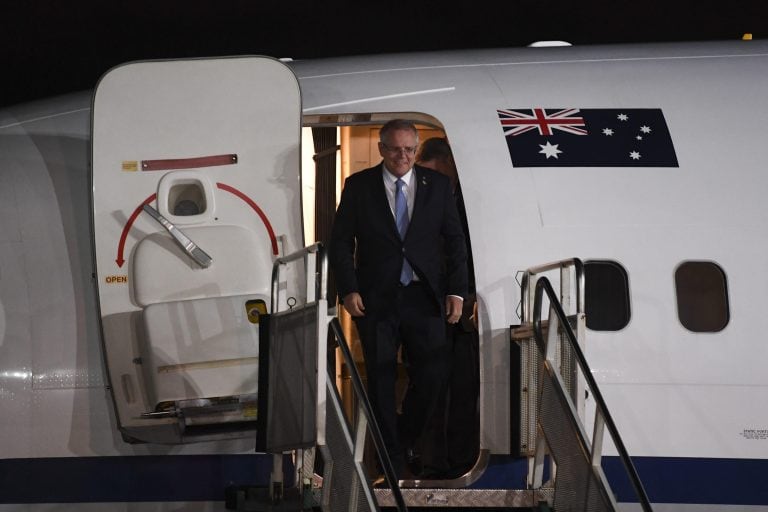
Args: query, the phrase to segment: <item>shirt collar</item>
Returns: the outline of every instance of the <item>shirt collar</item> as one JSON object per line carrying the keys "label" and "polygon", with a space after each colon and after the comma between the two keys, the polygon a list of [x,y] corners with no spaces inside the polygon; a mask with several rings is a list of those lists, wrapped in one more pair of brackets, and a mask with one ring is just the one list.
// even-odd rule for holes
{"label": "shirt collar", "polygon": [[[394,186],[394,184],[398,178],[388,170],[384,164],[381,164],[384,170],[383,175],[386,182]],[[401,177],[400,178],[404,181],[406,186],[410,187],[412,179],[414,172],[412,167],[408,172]]]}

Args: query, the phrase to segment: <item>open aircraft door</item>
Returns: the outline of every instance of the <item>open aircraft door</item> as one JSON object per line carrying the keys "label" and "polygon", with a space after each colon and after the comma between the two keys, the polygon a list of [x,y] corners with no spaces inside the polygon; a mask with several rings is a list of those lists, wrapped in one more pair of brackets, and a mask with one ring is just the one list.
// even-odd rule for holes
{"label": "open aircraft door", "polygon": [[[92,224],[104,353],[120,429],[125,440],[172,444],[252,435],[256,425],[259,372],[259,315],[269,310],[273,260],[303,247],[300,192],[300,152],[301,102],[298,82],[290,69],[275,59],[259,57],[134,62],[110,70],[100,81],[94,95],[92,127]],[[282,295],[302,301],[304,276],[297,270],[282,275]]]}

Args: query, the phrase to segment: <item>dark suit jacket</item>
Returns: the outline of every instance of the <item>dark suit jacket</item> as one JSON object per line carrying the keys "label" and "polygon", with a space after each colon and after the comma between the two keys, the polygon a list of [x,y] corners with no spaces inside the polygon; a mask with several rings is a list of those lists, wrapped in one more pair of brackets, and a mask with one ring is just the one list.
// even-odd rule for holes
{"label": "dark suit jacket", "polygon": [[474,268],[466,210],[461,189],[460,183],[457,183],[454,191],[454,195],[461,224],[466,241],[467,253],[468,283],[468,292],[463,304],[463,311],[457,326],[461,328],[464,332],[472,332],[477,330],[471,319],[476,301],[476,288],[474,278]]}
{"label": "dark suit jacket", "polygon": [[407,258],[419,278],[428,285],[441,311],[447,294],[467,297],[467,253],[465,239],[448,178],[440,173],[415,165],[416,193],[414,206],[405,240],[401,242],[387,198],[382,176],[383,166],[379,165],[354,174],[347,178],[336,214],[330,240],[329,257],[340,298],[354,291],[360,292],[367,314],[383,311],[395,302],[403,257]]}

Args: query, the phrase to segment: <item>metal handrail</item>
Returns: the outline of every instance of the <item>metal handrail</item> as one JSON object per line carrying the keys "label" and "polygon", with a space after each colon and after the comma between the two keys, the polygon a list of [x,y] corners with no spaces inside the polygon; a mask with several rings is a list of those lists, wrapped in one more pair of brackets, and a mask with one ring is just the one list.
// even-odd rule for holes
{"label": "metal handrail", "polygon": [[321,299],[326,299],[328,266],[325,249],[320,241],[287,255],[276,258],[273,264],[271,283],[271,308],[273,313],[276,312],[277,302],[279,291],[279,276],[281,266],[304,257],[305,271],[307,276],[311,273],[308,264],[309,260],[308,255],[316,253],[320,261],[320,268],[315,285],[315,297]]}
{"label": "metal handrail", "polygon": [[372,438],[387,481],[394,496],[398,510],[404,512],[408,510],[399,487],[393,466],[385,447],[381,432],[374,416],[372,407],[369,401],[349,347],[347,343],[338,318],[333,318],[329,324],[340,349],[345,363],[349,370],[355,396],[359,403],[369,427]]}
{"label": "metal handrail", "polygon": [[[639,476],[626,449],[601,393],[589,367],[588,363],[555,293],[548,279],[544,277],[537,280],[536,286],[533,313],[534,334],[538,345],[546,361],[547,356],[544,350],[544,340],[541,316],[543,293],[547,294],[551,310],[554,311],[573,351],[582,373],[590,388],[596,403],[595,420],[595,436],[593,437],[592,456],[592,465],[599,465],[600,453],[597,446],[597,440],[602,438],[602,434],[597,433],[598,429],[605,425],[612,437],[615,445],[644,511],[652,512],[651,506]],[[550,329],[554,326],[550,325]]]}
{"label": "metal handrail", "polygon": [[521,286],[522,314],[522,321],[525,323],[531,323],[530,313],[532,312],[531,303],[534,293],[531,293],[531,283],[535,287],[537,279],[539,279],[537,275],[543,272],[560,268],[562,273],[564,269],[573,266],[576,278],[576,314],[584,313],[585,303],[585,287],[584,266],[581,260],[577,258],[570,258],[529,268],[524,274]]}

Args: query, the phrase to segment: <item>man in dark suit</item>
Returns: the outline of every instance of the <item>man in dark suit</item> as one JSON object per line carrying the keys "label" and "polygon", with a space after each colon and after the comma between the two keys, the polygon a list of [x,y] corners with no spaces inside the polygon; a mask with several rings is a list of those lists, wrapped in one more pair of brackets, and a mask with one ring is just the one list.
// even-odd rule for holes
{"label": "man in dark suit", "polygon": [[[378,147],[383,160],[379,165],[354,174],[347,178],[332,230],[329,255],[341,301],[355,321],[362,344],[366,367],[369,397],[386,446],[398,477],[403,477],[406,462],[416,462],[412,450],[430,419],[447,378],[450,349],[445,337],[445,322],[454,323],[461,317],[463,300],[467,292],[467,254],[465,240],[448,178],[435,171],[413,165],[418,144],[418,133],[412,122],[393,119],[382,127]],[[397,417],[395,388],[398,348],[403,346],[409,379],[408,391],[402,405],[402,416]],[[410,464],[413,472],[417,464]]]}

